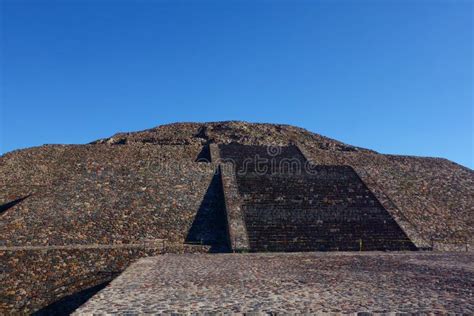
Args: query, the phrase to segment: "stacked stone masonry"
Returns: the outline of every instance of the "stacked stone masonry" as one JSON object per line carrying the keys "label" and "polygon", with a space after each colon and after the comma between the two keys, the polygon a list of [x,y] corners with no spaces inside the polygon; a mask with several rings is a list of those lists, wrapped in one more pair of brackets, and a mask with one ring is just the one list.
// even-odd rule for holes
{"label": "stacked stone masonry", "polygon": [[[31,312],[45,307],[62,298],[105,282],[119,273],[132,262],[140,257],[167,252],[209,252],[216,240],[205,239],[209,244],[185,244],[200,208],[206,210],[205,196],[210,189],[216,166],[193,162],[202,146],[131,145],[115,146],[97,144],[78,146],[48,146],[24,150],[2,156],[0,160],[0,205],[25,196],[29,197],[0,214],[0,313]],[[123,248],[123,245],[134,244],[156,240],[163,241],[165,246],[159,245],[158,249],[146,247]],[[117,249],[78,249],[69,245],[117,245]],[[53,246],[65,246],[60,251]],[[209,228],[201,226],[201,233]],[[173,157],[182,157],[174,162]]]}
{"label": "stacked stone masonry", "polygon": [[[109,250],[76,249],[72,250],[17,250],[24,246],[114,245],[135,244],[151,240],[164,240],[168,246],[164,252],[207,252],[227,238],[218,218],[223,205],[214,181],[218,162],[215,162],[216,146],[233,143],[264,147],[263,158],[269,145],[273,149],[297,144],[299,149],[304,149],[313,165],[330,166],[350,166],[360,175],[371,192],[381,191],[396,207],[385,207],[413,240],[416,235],[437,250],[471,250],[474,233],[474,171],[444,159],[386,155],[350,145],[288,125],[256,124],[241,122],[215,122],[211,123],[181,123],[165,125],[136,133],[122,133],[84,145],[47,145],[10,152],[0,156],[0,206],[6,206],[0,213],[0,247],[7,247],[0,252],[1,303],[0,313],[29,312],[39,309],[71,293],[87,289],[93,284],[74,283],[76,279],[95,279],[97,271],[120,271],[138,257],[163,252],[120,248],[114,256],[121,257],[121,263],[117,266],[109,258]],[[74,271],[87,271],[78,278]],[[193,234],[192,227],[199,227],[197,236]],[[135,256],[121,255],[131,250]],[[297,151],[291,151],[291,157],[299,155]],[[25,197],[20,203],[9,204]]]}
{"label": "stacked stone masonry", "polygon": [[220,145],[220,157],[235,164],[238,187],[242,200],[242,211],[244,215],[250,250],[255,251],[303,251],[326,250],[412,250],[417,249],[389,214],[360,179],[350,166],[308,166],[306,161],[296,146],[281,147],[249,146],[234,144]]}

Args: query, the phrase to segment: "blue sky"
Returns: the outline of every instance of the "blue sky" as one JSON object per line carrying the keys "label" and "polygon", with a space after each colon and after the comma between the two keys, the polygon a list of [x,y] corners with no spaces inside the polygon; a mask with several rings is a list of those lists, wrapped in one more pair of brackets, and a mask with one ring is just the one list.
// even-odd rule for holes
{"label": "blue sky", "polygon": [[122,131],[134,131],[176,121],[200,121],[239,120],[293,124],[342,141],[386,153],[445,157],[473,169],[473,2],[467,1],[138,1],[43,1],[1,0],[1,105],[0,152],[49,143],[84,143]]}

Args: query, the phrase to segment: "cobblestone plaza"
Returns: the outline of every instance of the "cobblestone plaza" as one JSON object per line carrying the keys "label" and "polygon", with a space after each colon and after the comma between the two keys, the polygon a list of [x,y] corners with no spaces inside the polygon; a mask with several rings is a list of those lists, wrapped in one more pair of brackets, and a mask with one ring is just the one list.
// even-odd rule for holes
{"label": "cobblestone plaza", "polygon": [[169,254],[141,259],[133,264],[107,287],[76,311],[76,314],[129,313],[205,313],[314,313],[325,312],[348,313],[364,312],[381,313],[474,313],[474,307],[474,255],[470,253],[444,253],[402,252],[392,253],[374,252],[358,253],[341,252],[337,253],[313,253],[207,254],[173,255]]}

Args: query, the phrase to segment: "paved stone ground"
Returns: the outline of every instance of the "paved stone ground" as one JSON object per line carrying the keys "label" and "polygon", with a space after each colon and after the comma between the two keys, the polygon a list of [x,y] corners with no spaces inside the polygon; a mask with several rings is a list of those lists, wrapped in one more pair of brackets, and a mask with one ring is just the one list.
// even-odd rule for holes
{"label": "paved stone ground", "polygon": [[144,313],[151,312],[174,313],[254,312],[263,313],[296,313],[339,312],[348,313],[363,312],[384,313],[388,312],[431,313],[474,313],[474,253],[439,253],[405,252],[389,253],[372,252],[368,253],[299,253],[163,255],[141,259],[132,265],[107,287],[78,309],[76,314],[109,313]]}

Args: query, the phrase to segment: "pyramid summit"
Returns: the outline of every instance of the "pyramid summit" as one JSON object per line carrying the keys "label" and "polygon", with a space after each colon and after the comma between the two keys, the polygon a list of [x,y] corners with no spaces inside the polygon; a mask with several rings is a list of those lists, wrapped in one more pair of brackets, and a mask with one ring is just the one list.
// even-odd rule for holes
{"label": "pyramid summit", "polygon": [[260,123],[251,123],[240,121],[226,121],[222,122],[196,123],[175,123],[163,125],[150,129],[142,131],[129,133],[118,133],[109,138],[102,139],[92,143],[95,144],[101,144],[105,143],[112,144],[141,143],[147,143],[165,145],[186,145],[212,143],[223,144],[225,143],[236,142],[247,145],[283,145],[295,142],[301,142],[319,146],[322,148],[357,150],[357,147],[345,145],[341,142],[316,134],[310,132],[302,128],[289,125]]}
{"label": "pyramid summit", "polygon": [[[470,248],[473,242],[474,171],[444,159],[382,154],[325,137],[295,126],[228,121],[204,123],[173,123],[138,132],[120,133],[82,145],[49,145],[14,151],[0,157],[0,254],[7,268],[0,309],[20,311],[37,310],[65,296],[80,292],[109,279],[137,258],[164,253],[213,252],[275,252],[401,250],[462,250]],[[36,297],[39,288],[44,294]]]}

